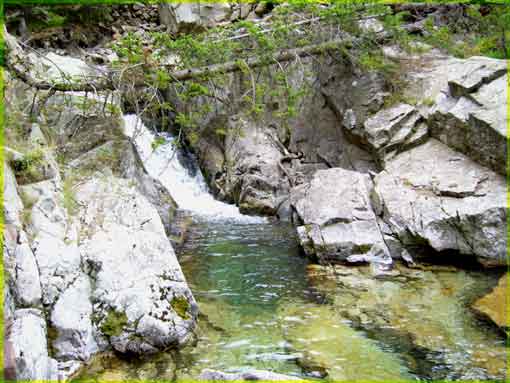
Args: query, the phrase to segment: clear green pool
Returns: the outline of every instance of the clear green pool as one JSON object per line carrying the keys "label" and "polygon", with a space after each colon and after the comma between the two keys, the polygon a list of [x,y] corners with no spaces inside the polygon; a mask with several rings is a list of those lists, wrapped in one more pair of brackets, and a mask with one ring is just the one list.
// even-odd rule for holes
{"label": "clear green pool", "polygon": [[488,379],[505,380],[506,354],[505,339],[497,330],[473,315],[469,308],[471,301],[496,286],[499,272],[464,271],[449,267],[437,267],[419,270],[400,267],[401,275],[390,280],[374,280],[365,267],[318,267],[310,264],[300,254],[293,228],[285,224],[236,225],[232,224],[195,222],[190,228],[188,241],[179,252],[181,265],[201,310],[196,343],[178,352],[163,353],[143,360],[123,360],[116,357],[98,357],[80,377],[96,380],[154,379],[179,380],[196,378],[204,368],[232,371],[254,368],[268,370],[313,379],[340,380],[373,380]]}

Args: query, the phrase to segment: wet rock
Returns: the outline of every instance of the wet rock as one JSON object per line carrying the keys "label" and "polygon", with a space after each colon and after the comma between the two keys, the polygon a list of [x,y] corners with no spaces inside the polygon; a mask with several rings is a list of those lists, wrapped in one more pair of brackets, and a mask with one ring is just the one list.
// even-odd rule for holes
{"label": "wet rock", "polygon": [[87,361],[91,355],[98,351],[98,347],[94,339],[91,319],[92,313],[92,305],[90,301],[91,290],[90,281],[86,275],[80,274],[77,278],[59,297],[55,304],[51,313],[51,323],[57,333],[57,338],[53,341],[53,345],[56,355],[59,359]]}
{"label": "wet rock", "polygon": [[220,371],[208,369],[203,370],[198,378],[200,380],[223,381],[241,381],[245,380],[250,381],[254,380],[271,381],[287,381],[302,380],[293,376],[280,374],[273,372],[269,371],[253,370],[237,373],[227,373]]}
{"label": "wet rock", "polygon": [[373,245],[377,244],[385,248],[382,236],[373,210],[370,202],[369,193],[371,180],[368,175],[339,168],[317,171],[310,182],[296,187],[291,192],[291,203],[300,219],[301,226],[297,228],[300,241],[306,253],[311,256],[317,256],[320,262],[337,261],[342,261],[355,254],[363,255],[369,252]]}
{"label": "wet rock", "polygon": [[12,349],[15,360],[15,374],[17,380],[58,380],[58,370],[57,361],[48,356],[46,325],[42,312],[34,309],[20,309],[15,312],[11,329],[7,341]]}
{"label": "wet rock", "polygon": [[508,316],[508,299],[509,275],[507,273],[501,277],[497,286],[488,294],[477,300],[471,307],[477,312],[488,318],[509,335],[510,335],[510,319]]}
{"label": "wet rock", "polygon": [[82,207],[79,217],[86,230],[81,233],[82,239],[80,249],[87,272],[94,281],[92,296],[97,327],[109,340],[113,348],[119,352],[148,353],[183,344],[187,341],[194,327],[197,313],[197,306],[188,287],[157,212],[129,181],[110,176],[104,175],[86,182],[77,189],[77,199]]}
{"label": "wet rock", "polygon": [[506,234],[505,181],[503,177],[479,165],[460,153],[455,152],[440,142],[430,139],[427,143],[403,153],[388,163],[385,170],[376,176],[373,200],[378,212],[404,245],[427,245],[437,251],[454,250],[467,255],[474,255],[481,262],[487,265],[506,265]]}
{"label": "wet rock", "polygon": [[347,262],[354,263],[369,263],[371,272],[373,276],[377,278],[389,276],[394,276],[398,275],[398,272],[392,270],[393,268],[393,260],[386,247],[379,244],[375,244],[371,247],[370,251],[365,254],[358,254],[352,255],[347,257]]}

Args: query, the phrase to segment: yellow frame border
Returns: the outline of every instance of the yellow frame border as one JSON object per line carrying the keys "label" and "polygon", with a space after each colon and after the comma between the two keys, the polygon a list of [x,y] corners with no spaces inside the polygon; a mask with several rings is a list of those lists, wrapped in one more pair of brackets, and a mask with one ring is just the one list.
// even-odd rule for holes
{"label": "yellow frame border", "polygon": [[[0,52],[1,56],[0,77],[0,94],[2,98],[0,105],[0,243],[4,249],[4,231],[5,227],[4,204],[4,151],[5,123],[4,94],[4,45],[3,30],[0,34]],[[137,3],[137,0],[0,0],[0,27],[4,27],[4,5],[58,5],[73,4],[108,5]],[[4,255],[2,250],[0,266],[0,311],[2,315],[0,319],[0,382],[4,375],[4,294],[5,280],[3,259]],[[510,171],[510,154],[508,150],[510,143],[510,59],[507,59],[507,103],[506,114],[507,130],[507,176],[506,180],[507,190],[507,209],[510,213]],[[507,213],[507,280],[509,288],[506,297],[506,322],[510,324],[510,214]],[[146,1],[154,4],[165,3],[187,3],[198,2],[195,0],[152,0]],[[507,381],[510,381],[510,337],[507,337],[506,344],[508,349],[507,356]],[[424,0],[425,3],[477,3],[477,1],[467,0],[453,1],[455,0],[437,1]],[[202,0],[201,3],[227,3],[229,0]],[[165,382],[158,380],[127,380],[123,382]],[[406,3],[406,1],[390,0],[375,0],[384,3]],[[499,3],[510,6],[510,0],[493,0],[492,3]],[[256,3],[256,0],[237,0],[238,3]],[[49,382],[33,380],[28,382],[38,383]],[[203,382],[196,380],[189,380],[190,383]],[[354,383],[369,383],[361,380]],[[324,0],[309,0],[320,2]],[[114,381],[107,381],[111,383],[117,383]],[[72,380],[77,382],[80,380]]]}

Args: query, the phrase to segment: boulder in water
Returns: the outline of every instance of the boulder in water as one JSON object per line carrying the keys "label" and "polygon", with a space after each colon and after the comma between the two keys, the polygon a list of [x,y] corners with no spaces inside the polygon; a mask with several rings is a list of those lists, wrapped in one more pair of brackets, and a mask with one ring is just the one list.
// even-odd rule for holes
{"label": "boulder in water", "polygon": [[298,235],[306,253],[311,256],[317,256],[320,262],[345,261],[350,256],[367,254],[375,244],[387,252],[376,217],[371,205],[369,194],[371,182],[369,176],[356,172],[339,168],[317,171],[310,182],[293,188],[291,192],[291,203],[299,218]]}
{"label": "boulder in water", "polygon": [[468,255],[473,255],[482,263],[488,266],[506,265],[506,243],[506,186],[504,177],[474,162],[465,156],[452,150],[437,140],[431,138],[427,143],[400,154],[388,163],[385,170],[375,177],[375,188],[372,194],[374,205],[394,234],[404,245],[429,246],[437,252],[451,250]]}

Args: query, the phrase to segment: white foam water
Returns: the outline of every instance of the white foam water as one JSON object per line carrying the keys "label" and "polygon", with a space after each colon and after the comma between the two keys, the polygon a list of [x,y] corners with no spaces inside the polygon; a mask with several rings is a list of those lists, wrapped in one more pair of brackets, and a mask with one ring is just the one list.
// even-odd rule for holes
{"label": "white foam water", "polygon": [[165,142],[153,149],[156,137],[143,123],[136,115],[123,115],[126,136],[131,137],[148,173],[152,177],[159,180],[172,196],[180,209],[192,212],[194,215],[212,220],[224,220],[233,221],[245,224],[266,222],[266,218],[245,215],[241,214],[237,206],[224,203],[215,199],[210,192],[199,168],[193,176],[181,163],[177,151],[179,150],[175,144],[175,138],[170,135],[164,135]]}

